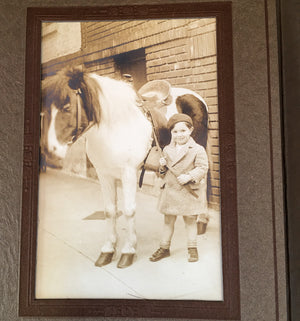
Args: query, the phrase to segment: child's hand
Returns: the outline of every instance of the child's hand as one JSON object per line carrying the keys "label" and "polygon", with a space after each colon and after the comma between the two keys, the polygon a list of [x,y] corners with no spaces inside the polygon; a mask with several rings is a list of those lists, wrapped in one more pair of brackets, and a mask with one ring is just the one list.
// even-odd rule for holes
{"label": "child's hand", "polygon": [[183,185],[187,183],[192,180],[192,177],[188,174],[182,174],[178,176],[177,179],[180,184]]}
{"label": "child's hand", "polygon": [[161,157],[159,161],[161,167],[162,166],[166,166],[167,164],[167,162],[165,158],[163,157]]}

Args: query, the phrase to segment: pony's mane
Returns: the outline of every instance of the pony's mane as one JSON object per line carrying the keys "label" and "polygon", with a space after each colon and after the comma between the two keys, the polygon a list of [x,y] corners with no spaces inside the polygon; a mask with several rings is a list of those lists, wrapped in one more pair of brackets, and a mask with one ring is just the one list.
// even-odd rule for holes
{"label": "pony's mane", "polygon": [[78,68],[65,68],[60,71],[56,74],[47,78],[43,81],[42,88],[43,101],[45,106],[49,107],[53,101],[58,108],[61,108],[67,101],[70,96],[74,94],[74,90],[80,89],[80,93],[83,103],[83,107],[86,113],[87,117],[89,121],[94,121],[99,124],[100,120],[101,110],[98,98],[98,93],[100,89],[95,80],[88,76],[88,75]]}
{"label": "pony's mane", "polygon": [[78,68],[67,68],[60,71],[56,74],[45,79],[42,85],[43,102],[46,107],[50,106],[52,102],[59,108],[63,106],[71,95],[74,95],[74,90],[80,89],[80,93],[86,114],[89,121],[93,121],[99,125],[102,113],[102,112],[106,112],[106,114],[112,118],[116,119],[120,116],[124,116],[129,109],[136,105],[136,95],[134,90],[127,84],[125,82],[91,73],[86,73]]}
{"label": "pony's mane", "polygon": [[68,85],[69,79],[66,74],[65,70],[61,70],[54,75],[46,78],[42,81],[42,96],[43,104],[45,107],[49,107],[53,102],[57,106],[63,106],[70,95],[71,94],[71,90],[69,86]]}

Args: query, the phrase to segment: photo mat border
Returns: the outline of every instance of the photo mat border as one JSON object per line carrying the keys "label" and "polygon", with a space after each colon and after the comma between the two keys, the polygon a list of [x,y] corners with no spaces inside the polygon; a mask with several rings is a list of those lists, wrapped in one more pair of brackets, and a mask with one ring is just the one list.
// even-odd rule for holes
{"label": "photo mat border", "polygon": [[[193,3],[150,5],[140,5],[97,7],[70,7],[28,8],[27,15],[25,109],[24,135],[23,182],[22,213],[21,240],[19,311],[19,316],[92,316],[115,317],[147,317],[204,318],[240,320],[240,295],[239,272],[236,181],[234,106],[232,30],[231,2],[211,3]],[[35,299],[36,252],[37,238],[37,222],[39,163],[40,98],[41,44],[41,22],[46,21],[55,21],[140,19],[188,18],[215,17],[217,21],[217,60],[219,123],[221,194],[221,213],[223,277],[224,301],[210,301],[152,300],[104,299]]]}

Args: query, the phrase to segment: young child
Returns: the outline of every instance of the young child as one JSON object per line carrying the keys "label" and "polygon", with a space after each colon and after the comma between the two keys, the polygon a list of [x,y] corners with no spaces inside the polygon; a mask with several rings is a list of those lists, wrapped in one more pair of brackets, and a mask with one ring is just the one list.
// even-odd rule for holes
{"label": "young child", "polygon": [[198,261],[197,240],[197,216],[205,211],[207,206],[206,193],[206,183],[208,167],[208,159],[205,149],[200,145],[195,142],[191,136],[193,129],[192,119],[188,115],[182,114],[175,114],[168,120],[168,127],[171,132],[172,139],[170,144],[165,147],[163,151],[164,158],[160,158],[160,173],[163,177],[162,191],[159,201],[159,210],[164,216],[164,220],[163,233],[159,249],[152,254],[150,261],[155,262],[164,258],[170,256],[170,245],[174,230],[174,226],[177,216],[182,216],[184,220],[187,238],[188,258],[188,262],[193,262]]}

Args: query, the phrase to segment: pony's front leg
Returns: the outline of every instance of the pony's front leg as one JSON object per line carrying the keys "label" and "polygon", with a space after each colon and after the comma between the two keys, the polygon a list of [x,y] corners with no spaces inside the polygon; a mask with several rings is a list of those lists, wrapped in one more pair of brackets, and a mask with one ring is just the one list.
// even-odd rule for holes
{"label": "pony's front leg", "polygon": [[101,253],[98,259],[95,263],[95,265],[100,267],[111,263],[114,254],[117,241],[116,223],[117,203],[117,192],[116,183],[114,179],[110,177],[106,177],[98,173],[98,176],[100,181],[103,198],[105,215],[106,217],[106,240],[101,250]]}
{"label": "pony's front leg", "polygon": [[124,215],[126,222],[126,238],[125,243],[122,249],[122,254],[117,266],[120,268],[124,268],[129,266],[132,264],[134,256],[136,252],[136,246],[137,240],[135,226],[136,199],[137,179],[137,172],[135,168],[125,168],[122,174],[122,179],[124,210]]}

